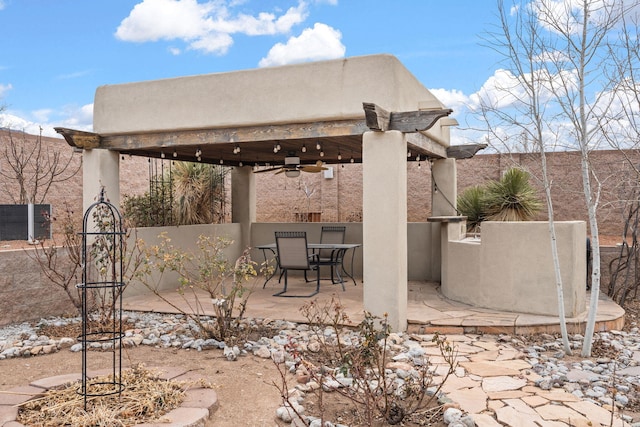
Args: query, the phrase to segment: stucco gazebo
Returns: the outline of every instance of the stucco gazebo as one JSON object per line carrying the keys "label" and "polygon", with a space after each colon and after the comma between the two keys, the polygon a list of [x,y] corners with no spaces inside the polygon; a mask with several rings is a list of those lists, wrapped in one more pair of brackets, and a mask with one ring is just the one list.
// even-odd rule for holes
{"label": "stucco gazebo", "polygon": [[[256,218],[254,167],[283,164],[285,153],[295,152],[302,164],[314,164],[319,160],[363,163],[363,272],[365,309],[377,315],[388,313],[391,327],[397,331],[406,329],[407,283],[407,161],[431,159],[433,180],[438,182],[437,191],[432,191],[432,218],[447,218],[457,215],[448,200],[456,200],[456,178],[455,157],[471,157],[480,147],[449,147],[449,127],[458,124],[447,116],[451,112],[394,57],[389,55],[374,55],[313,63],[104,86],[97,88],[94,104],[94,133],[56,127],[72,147],[83,149],[84,172],[83,181],[84,203],[87,207],[102,186],[106,187],[112,203],[119,205],[119,162],[121,154],[202,162],[232,166],[232,222],[241,224],[243,246],[251,245],[250,230]],[[321,160],[316,149],[303,152],[302,147],[315,147],[319,142],[325,155]],[[282,148],[274,154],[274,144]]]}

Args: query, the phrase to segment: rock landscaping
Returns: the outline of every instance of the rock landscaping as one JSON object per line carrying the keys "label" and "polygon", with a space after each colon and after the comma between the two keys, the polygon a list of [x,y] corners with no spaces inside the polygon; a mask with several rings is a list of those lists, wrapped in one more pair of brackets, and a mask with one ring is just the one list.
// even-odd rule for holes
{"label": "rock landscaping", "polygon": [[[533,337],[470,335],[447,337],[456,348],[458,365],[453,376],[443,386],[438,397],[445,415],[444,419],[449,426],[473,425],[488,426],[497,421],[505,425],[516,425],[516,420],[524,417],[532,421],[551,420],[568,423],[570,418],[609,426],[611,411],[616,413],[616,425],[640,426],[636,412],[640,382],[640,330],[633,328],[628,331],[609,331],[596,334],[594,357],[565,356],[560,338],[544,334]],[[293,425],[320,425],[320,419],[305,408],[308,393],[320,387],[326,392],[353,385],[350,378],[339,375],[323,384],[315,383],[287,350],[293,342],[299,351],[314,353],[320,350],[319,335],[326,342],[340,342],[346,345],[359,345],[361,338],[356,331],[345,329],[339,337],[333,328],[327,327],[319,334],[305,324],[269,319],[244,319],[243,327],[263,331],[265,336],[232,345],[213,339],[198,338],[198,325],[185,316],[153,313],[126,312],[123,345],[181,349],[187,351],[221,350],[230,362],[250,355],[283,363],[289,373],[294,375],[289,404],[274,409],[278,418]],[[0,328],[0,359],[35,356],[61,351],[82,351],[75,337],[50,337],[37,333],[44,326],[64,329],[80,319],[54,318],[43,320],[34,325],[26,323]],[[400,390],[404,381],[415,373],[417,367],[429,362],[435,371],[435,383],[431,392],[435,392],[440,372],[444,367],[429,335],[391,333],[387,340],[392,358],[387,365],[389,376]],[[575,354],[579,355],[583,336],[573,335],[570,342]],[[93,343],[97,350],[109,350],[109,343]]]}

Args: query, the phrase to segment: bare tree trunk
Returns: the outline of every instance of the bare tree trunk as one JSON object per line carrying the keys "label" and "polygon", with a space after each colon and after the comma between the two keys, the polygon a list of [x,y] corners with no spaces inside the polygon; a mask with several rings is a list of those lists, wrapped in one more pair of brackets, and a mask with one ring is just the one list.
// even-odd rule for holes
{"label": "bare tree trunk", "polygon": [[564,304],[564,288],[562,278],[558,252],[557,247],[557,240],[554,219],[553,201],[552,203],[550,184],[548,176],[546,157],[544,147],[540,143],[540,151],[542,170],[543,183],[548,210],[548,222],[550,239],[552,256],[556,281],[559,320],[564,350],[567,355],[572,355],[572,351],[569,343],[566,322],[566,316]]}
{"label": "bare tree trunk", "polygon": [[589,223],[591,232],[592,252],[592,258],[591,293],[589,307],[589,312],[587,321],[581,356],[586,357],[591,355],[592,349],[593,335],[595,331],[595,326],[600,290],[600,247],[598,235],[598,224],[596,214],[597,201],[592,200],[591,184],[589,171],[588,156],[584,153],[582,156],[582,168],[583,186],[588,209]]}

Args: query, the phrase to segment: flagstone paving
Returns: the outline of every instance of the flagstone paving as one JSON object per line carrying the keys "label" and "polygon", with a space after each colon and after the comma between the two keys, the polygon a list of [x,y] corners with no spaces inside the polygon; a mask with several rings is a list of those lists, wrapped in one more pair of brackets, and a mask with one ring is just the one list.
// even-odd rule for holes
{"label": "flagstone paving", "polygon": [[[495,427],[499,426],[518,427],[598,427],[613,426],[620,427],[631,426],[630,422],[625,422],[616,410],[612,421],[610,409],[582,399],[562,389],[543,390],[533,385],[538,375],[531,372],[531,366],[523,359],[524,355],[507,344],[499,342],[492,337],[468,334],[452,337],[461,357],[475,358],[480,360],[458,363],[463,369],[447,380],[442,390],[462,410],[470,415],[478,427]],[[483,352],[477,352],[477,348],[482,348]]]}

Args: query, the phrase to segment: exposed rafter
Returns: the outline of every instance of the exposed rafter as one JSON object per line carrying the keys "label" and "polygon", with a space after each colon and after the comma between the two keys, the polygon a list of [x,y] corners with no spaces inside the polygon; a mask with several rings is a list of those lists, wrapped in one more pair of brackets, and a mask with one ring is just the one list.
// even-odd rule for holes
{"label": "exposed rafter", "polygon": [[366,124],[369,129],[375,131],[382,131],[395,130],[408,133],[425,131],[434,126],[439,119],[447,116],[452,113],[452,109],[423,110],[404,112],[389,112],[374,103],[363,103]]}

